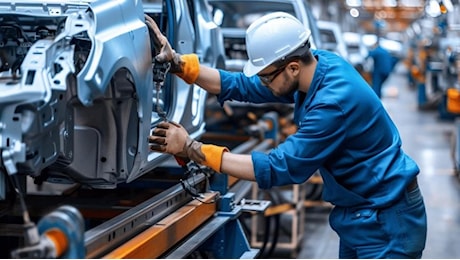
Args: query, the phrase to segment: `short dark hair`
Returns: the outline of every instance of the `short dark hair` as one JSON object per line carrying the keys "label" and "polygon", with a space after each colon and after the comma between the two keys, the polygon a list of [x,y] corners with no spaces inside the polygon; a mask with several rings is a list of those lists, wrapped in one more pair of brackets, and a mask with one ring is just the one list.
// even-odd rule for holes
{"label": "short dark hair", "polygon": [[309,40],[306,41],[306,42],[296,49],[296,50],[282,58],[278,60],[273,63],[276,67],[280,67],[286,64],[295,60],[299,60],[304,63],[308,65],[309,64],[314,60],[313,56],[310,50],[311,45]]}

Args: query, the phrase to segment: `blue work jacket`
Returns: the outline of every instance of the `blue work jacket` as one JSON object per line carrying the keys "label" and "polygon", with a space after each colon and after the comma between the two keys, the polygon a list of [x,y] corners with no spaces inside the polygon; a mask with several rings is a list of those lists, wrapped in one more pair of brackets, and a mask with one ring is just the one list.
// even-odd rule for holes
{"label": "blue work jacket", "polygon": [[[401,197],[406,187],[420,171],[417,165],[402,149],[399,132],[377,96],[368,84],[352,66],[336,54],[322,50],[311,50],[318,62],[316,70],[310,87],[306,95],[299,95],[298,91],[291,96],[275,97],[267,87],[263,86],[257,76],[247,78],[243,73],[220,70],[222,88],[217,100],[222,104],[227,100],[235,100],[254,103],[276,102],[295,103],[294,120],[298,127],[297,133],[291,135],[282,143],[267,154],[255,151],[251,153],[254,166],[255,177],[259,187],[265,189],[275,186],[303,183],[319,169],[323,179],[323,199],[337,206],[363,208],[377,208],[389,206]],[[306,96],[303,100],[299,96]]]}

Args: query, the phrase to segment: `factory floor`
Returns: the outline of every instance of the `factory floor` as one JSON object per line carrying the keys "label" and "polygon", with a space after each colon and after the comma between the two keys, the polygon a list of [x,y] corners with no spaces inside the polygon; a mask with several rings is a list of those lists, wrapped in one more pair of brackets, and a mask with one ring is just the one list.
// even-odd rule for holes
{"label": "factory floor", "polygon": [[[460,208],[460,183],[454,172],[454,165],[451,153],[451,138],[455,128],[453,121],[440,119],[438,110],[422,111],[417,108],[417,91],[409,86],[404,65],[398,64],[394,72],[388,79],[383,88],[382,102],[398,127],[402,140],[403,148],[418,164],[421,170],[418,180],[420,188],[424,196],[428,221],[428,233],[425,251],[422,258],[433,259],[456,258],[460,257]],[[339,241],[337,235],[330,227],[328,223],[328,217],[331,207],[323,206],[305,208],[304,233],[297,252],[285,249],[277,249],[269,258],[330,259],[338,258],[338,249]]]}

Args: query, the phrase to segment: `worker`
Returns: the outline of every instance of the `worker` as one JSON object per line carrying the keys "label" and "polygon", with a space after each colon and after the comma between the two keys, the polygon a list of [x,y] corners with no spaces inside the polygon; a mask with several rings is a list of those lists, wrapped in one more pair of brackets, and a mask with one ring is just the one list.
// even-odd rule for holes
{"label": "worker", "polygon": [[298,127],[297,131],[268,153],[254,151],[250,154],[237,154],[224,147],[193,140],[182,126],[174,122],[161,122],[153,130],[149,140],[152,150],[172,154],[179,158],[187,158],[221,173],[256,182],[261,189],[268,189],[274,186],[303,183],[319,169],[324,183],[323,199],[335,205],[329,216],[330,224],[340,238],[339,258],[421,258],[425,246],[427,227],[425,207],[422,195],[417,183],[418,165],[402,150],[400,136],[396,127],[377,96],[356,70],[340,56],[327,51],[310,49],[310,32],[297,18],[282,12],[274,12],[255,20],[246,30],[246,46],[249,59],[240,73],[211,68],[200,64],[196,54],[179,54],[174,51],[153,20],[147,18],[148,25],[162,44],[162,50],[155,58],[161,62],[172,62],[171,71],[189,83],[195,83],[210,93],[217,95],[219,103],[229,100],[258,103],[271,102],[294,103],[294,120]]}
{"label": "worker", "polygon": [[380,44],[378,38],[375,44],[374,43],[373,49],[368,52],[368,58],[373,58],[372,81],[372,87],[375,92],[380,99],[382,96],[381,91],[382,93],[382,87],[385,82],[389,76],[393,68],[393,59],[390,53],[384,48]]}

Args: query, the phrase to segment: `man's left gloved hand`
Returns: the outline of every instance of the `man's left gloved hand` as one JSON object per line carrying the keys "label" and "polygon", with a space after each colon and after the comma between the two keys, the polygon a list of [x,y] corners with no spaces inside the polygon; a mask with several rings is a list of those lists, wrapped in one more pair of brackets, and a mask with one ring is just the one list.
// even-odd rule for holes
{"label": "man's left gloved hand", "polygon": [[175,74],[181,78],[190,85],[195,82],[199,75],[200,67],[198,56],[195,54],[186,54],[182,55],[175,52],[175,51],[171,46],[167,39],[161,32],[156,23],[150,16],[146,14],[145,17],[145,22],[149,30],[150,35],[153,41],[156,52],[155,60],[162,63],[170,62],[171,65],[170,72]]}
{"label": "man's left gloved hand", "polygon": [[204,144],[192,139],[181,125],[173,122],[160,122],[152,132],[152,134],[149,138],[149,143],[151,143],[150,150],[167,153],[184,158],[188,158],[198,163],[209,167],[218,172],[221,172],[222,156],[224,152],[229,152],[228,148],[214,145]]}

